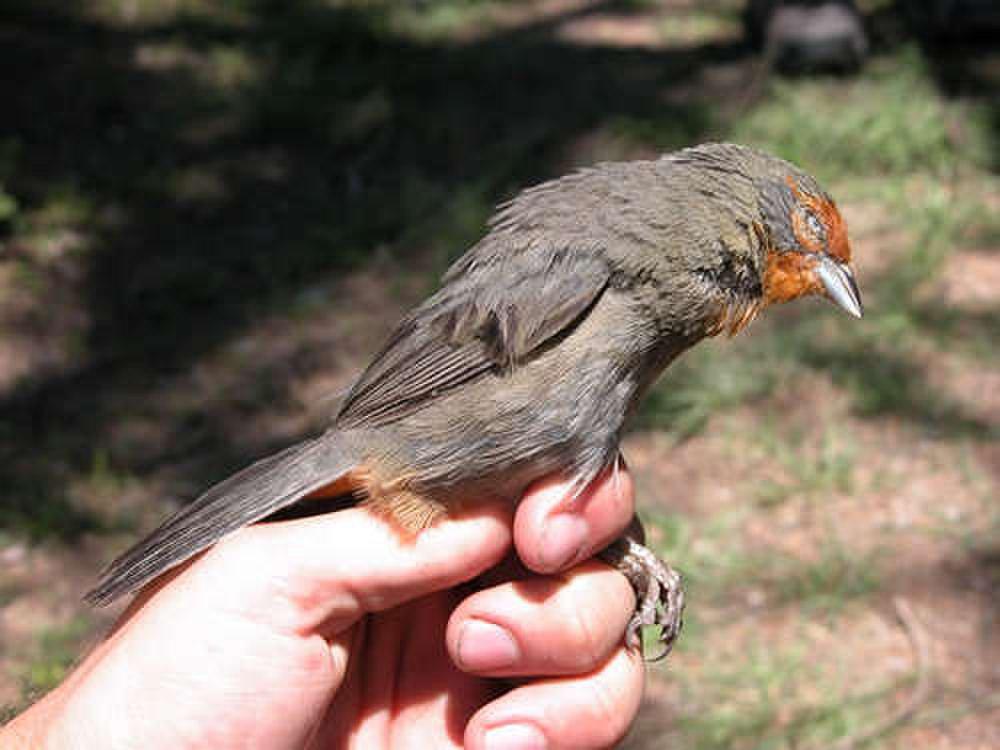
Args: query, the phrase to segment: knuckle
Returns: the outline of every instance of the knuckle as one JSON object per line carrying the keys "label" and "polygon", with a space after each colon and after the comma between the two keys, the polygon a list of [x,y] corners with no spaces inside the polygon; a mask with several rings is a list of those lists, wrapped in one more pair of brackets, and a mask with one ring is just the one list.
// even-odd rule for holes
{"label": "knuckle", "polygon": [[632,720],[631,714],[626,710],[620,695],[621,691],[613,689],[611,684],[607,680],[599,679],[594,681],[591,692],[591,698],[588,708],[588,719],[594,726],[594,741],[600,746],[612,746],[627,732]]}
{"label": "knuckle", "polygon": [[603,629],[595,608],[584,606],[575,596],[566,598],[563,604],[563,620],[566,629],[565,636],[567,666],[583,670],[592,668],[599,662],[608,640],[602,632]]}

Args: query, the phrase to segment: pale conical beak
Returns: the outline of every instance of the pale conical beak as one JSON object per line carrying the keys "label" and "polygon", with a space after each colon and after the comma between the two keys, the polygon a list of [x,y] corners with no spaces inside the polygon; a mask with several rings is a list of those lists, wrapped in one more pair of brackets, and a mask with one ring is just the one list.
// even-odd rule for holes
{"label": "pale conical beak", "polygon": [[823,254],[815,268],[816,275],[822,283],[827,297],[838,306],[854,317],[861,318],[863,314],[863,308],[858,288],[852,271],[849,266]]}

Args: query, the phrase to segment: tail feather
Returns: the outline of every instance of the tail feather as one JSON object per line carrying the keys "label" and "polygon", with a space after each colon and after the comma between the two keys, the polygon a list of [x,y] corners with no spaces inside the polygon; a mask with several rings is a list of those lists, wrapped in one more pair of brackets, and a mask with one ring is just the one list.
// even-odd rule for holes
{"label": "tail feather", "polygon": [[112,562],[104,572],[99,584],[84,597],[91,604],[104,605],[125,594],[133,592],[154,578],[185,561],[239,528],[263,519],[292,504],[307,494],[335,480],[356,466],[357,461],[334,435],[328,433],[321,437],[300,443],[255,463],[211,488],[196,500],[178,511],[148,536]]}

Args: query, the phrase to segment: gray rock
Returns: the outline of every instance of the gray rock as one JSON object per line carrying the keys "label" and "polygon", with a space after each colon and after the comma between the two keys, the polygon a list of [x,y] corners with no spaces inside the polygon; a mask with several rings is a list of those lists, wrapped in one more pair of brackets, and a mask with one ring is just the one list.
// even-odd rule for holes
{"label": "gray rock", "polygon": [[825,70],[851,71],[861,66],[867,54],[868,43],[862,20],[853,2],[849,0],[828,0],[821,2],[802,0],[750,0],[746,15],[747,32],[752,42],[763,50],[777,68],[791,72],[803,72]]}

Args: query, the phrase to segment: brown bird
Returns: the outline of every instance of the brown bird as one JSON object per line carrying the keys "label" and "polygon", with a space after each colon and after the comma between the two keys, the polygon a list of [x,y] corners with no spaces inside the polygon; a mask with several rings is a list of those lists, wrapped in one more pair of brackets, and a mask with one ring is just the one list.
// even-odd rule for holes
{"label": "brown bird", "polygon": [[[408,314],[350,390],[329,430],[254,464],[208,490],[112,563],[87,599],[101,605],[136,589],[241,527],[265,519],[305,498],[334,497],[360,502],[395,523],[404,533],[416,533],[470,498],[516,500],[531,481],[558,471],[573,476],[580,490],[617,460],[623,424],[651,383],[673,359],[703,338],[742,330],[768,305],[814,294],[824,295],[855,317],[863,314],[845,224],[832,199],[812,177],[781,159],[735,144],[706,144],[647,161],[602,164],[529,189],[499,208],[486,235],[447,271],[440,290]],[[660,623],[666,649],[678,632],[683,599],[678,576],[635,539],[624,537],[601,555],[628,575],[640,600],[626,637],[635,646],[640,625]]]}

